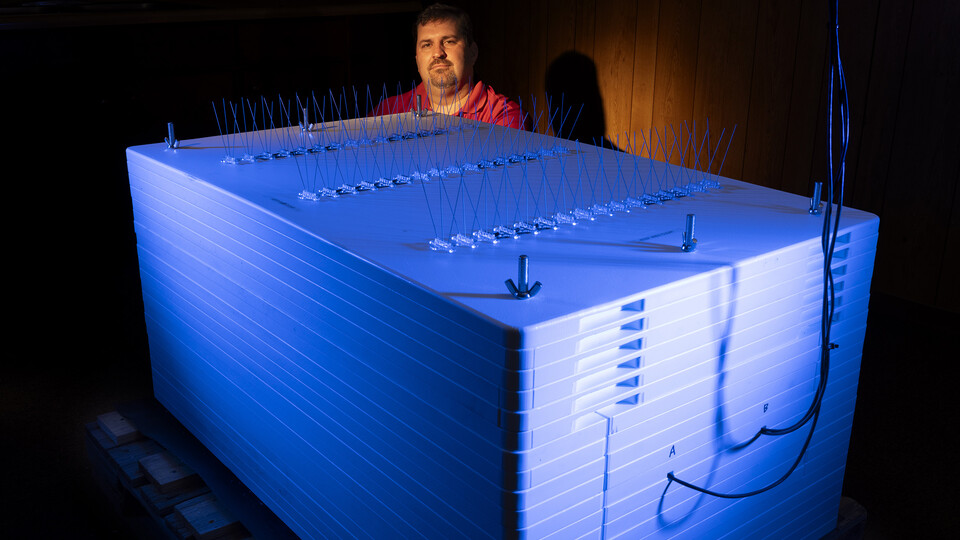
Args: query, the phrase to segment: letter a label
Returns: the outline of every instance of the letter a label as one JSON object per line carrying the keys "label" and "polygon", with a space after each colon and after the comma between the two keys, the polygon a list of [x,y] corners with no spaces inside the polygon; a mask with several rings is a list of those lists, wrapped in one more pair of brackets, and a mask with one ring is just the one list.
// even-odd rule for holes
{"label": "letter a label", "polygon": [[672,447],[671,445],[671,449],[669,453],[668,458],[676,455],[675,445],[673,445]]}

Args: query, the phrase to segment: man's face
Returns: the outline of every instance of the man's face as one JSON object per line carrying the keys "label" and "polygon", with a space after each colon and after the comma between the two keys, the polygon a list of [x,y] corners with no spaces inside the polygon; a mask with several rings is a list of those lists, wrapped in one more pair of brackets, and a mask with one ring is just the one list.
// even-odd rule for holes
{"label": "man's face", "polygon": [[423,81],[434,89],[455,89],[469,82],[473,75],[473,67],[477,57],[477,47],[475,43],[468,44],[458,33],[455,22],[450,20],[443,20],[429,22],[418,27],[416,47],[416,58],[418,70]]}

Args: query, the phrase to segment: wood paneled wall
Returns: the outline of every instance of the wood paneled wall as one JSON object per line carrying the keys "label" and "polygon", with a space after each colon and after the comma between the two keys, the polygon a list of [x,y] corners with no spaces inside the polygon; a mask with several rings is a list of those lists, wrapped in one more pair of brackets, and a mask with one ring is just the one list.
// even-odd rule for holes
{"label": "wood paneled wall", "polygon": [[[602,103],[603,130],[609,141],[623,141],[637,131],[696,123],[699,130],[709,120],[712,132],[737,127],[722,175],[804,195],[827,176],[828,1],[824,0],[537,0],[526,2],[491,0],[483,11],[470,4],[480,48],[476,74],[503,93],[523,98],[525,109],[542,108],[550,67],[578,65],[565,62],[574,52],[589,60],[595,69],[566,74],[570,78],[594,76]],[[873,291],[960,312],[960,192],[957,188],[960,171],[957,98],[960,63],[960,4],[952,0],[840,0],[841,51],[850,99],[850,147],[847,157],[845,204],[881,215],[881,230]]]}
{"label": "wood paneled wall", "polygon": [[[609,143],[628,149],[627,136],[669,126],[711,126],[712,133],[738,126],[721,174],[804,195],[827,176],[826,143],[828,0],[490,0],[481,4],[460,1],[473,15],[480,52],[476,74],[504,94],[522,97],[526,110],[543,109],[547,83],[567,89],[565,107],[577,98],[588,103],[577,124],[585,141],[605,135]],[[416,76],[410,30],[417,2],[353,2],[367,7],[363,14],[307,17],[275,7],[270,18],[232,21],[234,9],[223,0],[205,0],[216,8],[194,22],[159,22],[170,13],[145,11],[129,23],[58,28],[57,17],[18,29],[0,30],[0,50],[5,52],[0,91],[14,107],[12,125],[48,126],[68,116],[94,129],[102,160],[90,160],[91,150],[77,146],[81,158],[61,162],[81,164],[93,178],[112,170],[109,195],[88,196],[93,207],[130,208],[121,148],[163,138],[167,121],[174,120],[182,137],[213,133],[210,99],[341,87],[407,83]],[[847,160],[846,204],[881,215],[881,232],[873,291],[960,312],[960,158],[960,123],[956,95],[960,94],[960,3],[955,0],[840,0],[841,48],[850,98],[851,144]],[[326,12],[343,2],[292,1],[288,4]],[[45,167],[36,173],[60,178]]]}

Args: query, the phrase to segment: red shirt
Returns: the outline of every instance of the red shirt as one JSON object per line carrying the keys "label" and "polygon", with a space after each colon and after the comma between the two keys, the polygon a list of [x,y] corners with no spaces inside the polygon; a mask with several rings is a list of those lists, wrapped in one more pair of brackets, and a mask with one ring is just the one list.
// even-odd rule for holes
{"label": "red shirt", "polygon": [[[474,86],[466,101],[457,114],[464,118],[515,128],[529,129],[530,121],[523,113],[519,105],[504,96],[499,94],[491,87],[479,82]],[[422,96],[423,109],[432,110],[428,93],[422,81],[415,89],[397,96],[393,96],[380,101],[372,116],[378,116],[412,111],[416,109],[416,95]]]}

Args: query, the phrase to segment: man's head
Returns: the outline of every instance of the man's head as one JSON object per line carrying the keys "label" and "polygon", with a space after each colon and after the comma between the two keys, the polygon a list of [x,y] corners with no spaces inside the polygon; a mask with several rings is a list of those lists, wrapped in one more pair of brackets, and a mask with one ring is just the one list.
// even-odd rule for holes
{"label": "man's head", "polygon": [[424,82],[434,90],[455,90],[470,82],[473,77],[473,67],[478,55],[478,50],[473,38],[472,24],[468,15],[460,9],[440,4],[434,4],[423,11],[418,17],[416,27],[416,59],[418,70]]}

